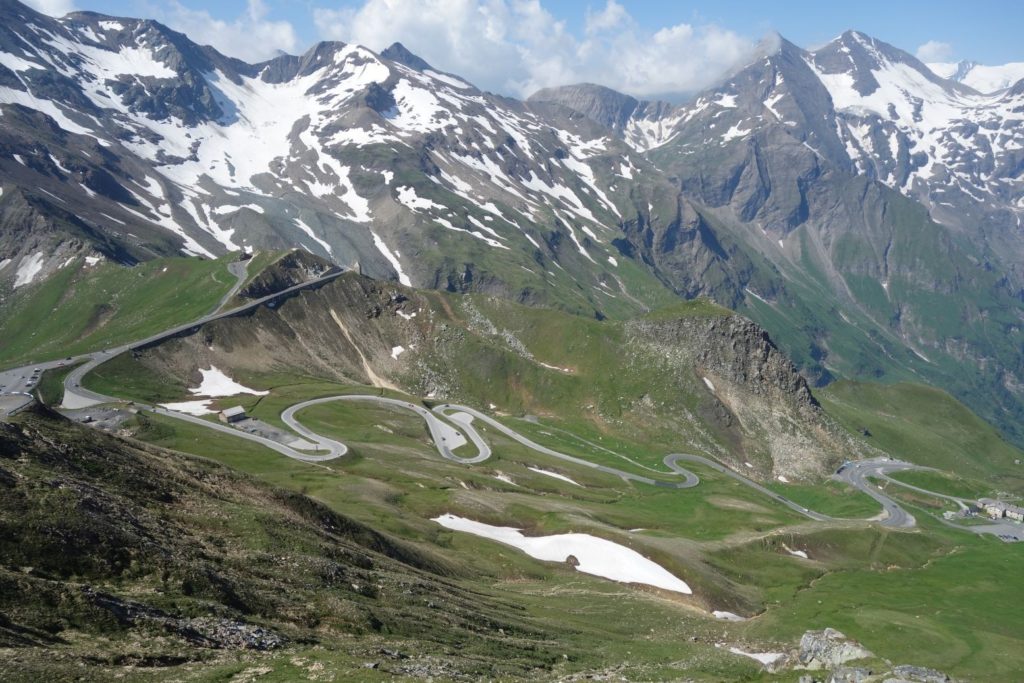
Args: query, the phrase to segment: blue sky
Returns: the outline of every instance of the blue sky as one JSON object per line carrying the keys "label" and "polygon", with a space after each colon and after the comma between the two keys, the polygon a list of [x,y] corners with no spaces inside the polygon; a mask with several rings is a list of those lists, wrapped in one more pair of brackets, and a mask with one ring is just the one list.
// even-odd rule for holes
{"label": "blue sky", "polygon": [[28,2],[53,15],[72,9],[87,9],[115,15],[154,18],[186,33],[198,42],[212,44],[224,53],[251,61],[269,58],[277,49],[299,54],[319,39],[358,42],[378,51],[397,39],[438,68],[462,75],[480,86],[512,95],[523,96],[539,87],[586,80],[599,82],[639,96],[673,95],[704,87],[715,76],[748,58],[758,41],[774,30],[804,48],[822,44],[851,27],[932,61],[972,60],[991,65],[1024,60],[1024,2],[852,0],[846,2],[705,0],[694,2],[633,2],[618,0],[217,0],[32,0]]}

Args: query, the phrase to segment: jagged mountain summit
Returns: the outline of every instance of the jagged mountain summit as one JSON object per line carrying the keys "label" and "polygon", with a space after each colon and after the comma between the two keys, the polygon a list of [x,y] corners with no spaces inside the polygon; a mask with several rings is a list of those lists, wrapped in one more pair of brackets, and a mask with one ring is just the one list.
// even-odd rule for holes
{"label": "jagged mountain summit", "polygon": [[824,384],[836,376],[922,380],[944,386],[1011,433],[1024,413],[1024,242],[1021,238],[1024,89],[1019,85],[988,95],[935,74],[915,57],[853,30],[812,52],[779,38],[765,45],[752,60],[685,105],[641,100],[592,84],[547,89],[524,102],[485,92],[432,66],[397,43],[382,52],[340,43],[320,43],[301,56],[285,55],[254,65],[226,57],[155,22],[78,12],[53,20],[13,0],[0,0],[0,282],[17,291],[40,282],[79,252],[128,263],[177,252],[208,256],[239,249],[300,247],[347,267],[419,287],[480,291],[597,316],[626,316],[673,300],[705,295],[759,321],[813,381]]}
{"label": "jagged mountain summit", "polygon": [[[65,260],[69,235],[112,258],[130,260],[175,250],[206,256],[244,248],[298,246],[374,275],[422,285],[458,288],[492,280],[514,293],[575,288],[591,310],[605,307],[591,292],[623,290],[620,280],[637,277],[617,270],[614,240],[624,207],[634,201],[629,176],[647,162],[591,121],[482,92],[456,77],[436,70],[398,44],[378,55],[354,44],[320,43],[300,57],[283,56],[255,66],[225,57],[155,22],[114,18],[78,11],[56,21],[11,0],[2,1],[0,38],[0,99],[5,121],[0,162],[6,187],[8,224],[24,225],[29,214],[53,236],[44,242],[42,230],[5,248],[13,264],[32,257],[41,276]],[[32,281],[22,270],[21,284]]]}

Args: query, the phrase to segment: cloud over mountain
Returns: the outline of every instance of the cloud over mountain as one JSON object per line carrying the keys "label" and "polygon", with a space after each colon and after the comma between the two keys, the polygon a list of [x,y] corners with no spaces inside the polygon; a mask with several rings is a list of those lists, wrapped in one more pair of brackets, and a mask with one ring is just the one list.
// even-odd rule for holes
{"label": "cloud over mountain", "polygon": [[673,94],[698,90],[746,57],[755,46],[751,40],[713,24],[681,23],[651,31],[640,25],[620,3],[610,0],[598,11],[588,11],[579,32],[572,31],[564,21],[558,21],[539,0],[457,0],[367,0],[357,8],[313,10],[320,37],[358,43],[378,50],[398,40],[432,64],[463,76],[485,88],[509,94],[526,95],[542,87],[593,80],[638,96]]}

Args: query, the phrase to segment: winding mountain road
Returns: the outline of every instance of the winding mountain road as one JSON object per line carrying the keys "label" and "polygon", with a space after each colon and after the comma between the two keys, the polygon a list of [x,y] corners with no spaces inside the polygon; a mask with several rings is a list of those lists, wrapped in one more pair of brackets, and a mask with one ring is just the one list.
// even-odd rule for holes
{"label": "winding mountain road", "polygon": [[894,500],[867,480],[870,476],[889,478],[884,473],[912,469],[930,469],[899,461],[878,458],[847,463],[832,477],[865,493],[881,505],[886,516],[884,522],[888,527],[909,528],[916,526],[916,519]]}
{"label": "winding mountain road", "polygon": [[[658,487],[677,489],[693,488],[701,482],[698,476],[679,463],[695,463],[712,469],[731,478],[806,517],[817,522],[850,522],[855,520],[840,520],[809,509],[711,459],[696,455],[678,453],[665,456],[666,476],[683,476],[683,481],[668,481],[626,471],[560,452],[538,443],[488,415],[468,406],[441,403],[432,410],[408,401],[376,395],[348,394],[311,399],[290,406],[281,413],[281,420],[294,432],[315,445],[313,453],[226,425],[157,406],[135,405],[155,413],[209,428],[255,442],[293,459],[305,462],[324,462],[345,456],[349,449],[345,444],[315,432],[300,421],[298,413],[308,407],[335,402],[360,402],[403,409],[415,413],[425,421],[439,455],[448,460],[465,466],[489,460],[493,452],[473,423],[481,422],[530,449],[575,465],[585,467],[627,480]],[[911,469],[931,469],[900,461],[873,459],[845,464],[834,477],[867,494],[882,506],[883,512],[879,519],[872,519],[887,528],[907,529],[914,527],[917,521],[898,503],[869,481],[868,477],[877,476],[916,490],[963,503],[961,499],[934,493],[888,478],[887,473]],[[1005,525],[968,527],[951,525],[975,533],[1005,534]],[[80,393],[97,402],[118,402],[118,398],[104,396],[78,387]],[[471,443],[477,452],[471,456],[458,455],[455,450]],[[94,367],[110,356],[105,356],[88,364]],[[85,365],[72,374],[79,376]]]}
{"label": "winding mountain road", "polygon": [[[630,481],[663,488],[690,489],[701,483],[699,477],[679,463],[694,463],[710,468],[739,482],[812,520],[822,522],[853,521],[836,519],[809,509],[715,461],[698,455],[676,453],[665,456],[666,476],[681,476],[683,481],[668,481],[626,471],[560,452],[538,443],[491,417],[471,407],[445,403],[431,410],[411,402],[383,396],[348,394],[307,400],[288,407],[281,414],[281,420],[294,432],[312,444],[312,452],[227,425],[157,406],[135,403],[136,407],[257,443],[295,460],[314,463],[332,460],[345,456],[349,449],[344,443],[321,435],[302,424],[296,415],[307,407],[342,401],[363,402],[408,410],[420,416],[425,422],[439,454],[449,461],[464,465],[481,463],[492,457],[492,450],[473,423],[480,422],[533,451]],[[302,283],[226,311],[219,311],[238,292],[248,275],[245,263],[229,264],[229,269],[238,281],[220,301],[214,312],[192,322],[169,329],[141,340],[64,360],[46,362],[0,372],[0,382],[18,388],[31,388],[42,370],[81,362],[65,379],[63,409],[75,410],[99,404],[122,402],[120,398],[104,395],[81,386],[84,377],[103,363],[122,353],[162,341],[212,321],[243,313],[300,290],[317,286],[341,275],[341,269],[329,271],[317,279]],[[880,518],[865,521],[876,521],[883,526],[902,529],[915,527],[916,520],[898,503],[869,481],[869,477],[883,478],[895,484],[965,505],[965,500],[932,492],[890,478],[887,473],[911,469],[931,469],[904,462],[880,458],[846,463],[833,477],[868,495],[882,506]],[[12,414],[34,400],[27,391],[13,391],[9,389],[0,400],[0,418]],[[992,533],[1005,538],[1018,532],[1001,524],[966,527],[941,520],[953,527],[977,533]],[[471,443],[477,452],[471,456],[458,455],[454,451]]]}

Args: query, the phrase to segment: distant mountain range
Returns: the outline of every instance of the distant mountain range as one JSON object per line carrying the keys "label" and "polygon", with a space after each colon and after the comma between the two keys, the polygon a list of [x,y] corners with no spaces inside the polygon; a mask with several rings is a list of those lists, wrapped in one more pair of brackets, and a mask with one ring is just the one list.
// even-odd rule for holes
{"label": "distant mountain range", "polygon": [[300,57],[284,55],[254,66],[225,56],[155,22],[77,12],[55,20],[12,0],[0,0],[0,278],[15,296],[82,252],[126,263],[177,252],[208,256],[248,247],[300,247],[369,274],[421,287],[481,291],[601,317],[629,315],[681,297],[708,296],[761,322],[811,379],[823,384],[836,375],[922,381],[946,387],[1022,443],[1024,408],[1024,243],[1020,220],[1024,207],[1024,81],[1007,85],[979,67],[949,73],[861,33],[849,32],[814,52],[780,39],[764,46],[751,62],[684,105],[644,101],[590,83],[543,90],[524,102],[480,91],[455,75],[441,72],[397,44],[378,54],[358,46],[322,42]]}

